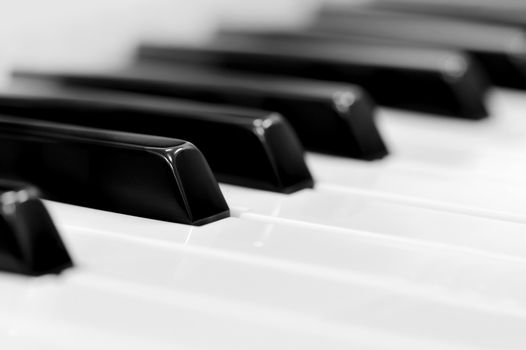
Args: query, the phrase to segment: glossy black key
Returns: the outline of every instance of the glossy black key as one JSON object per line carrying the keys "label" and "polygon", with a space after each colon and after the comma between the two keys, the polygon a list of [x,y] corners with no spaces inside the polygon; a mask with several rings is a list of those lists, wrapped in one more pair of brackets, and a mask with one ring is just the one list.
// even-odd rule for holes
{"label": "glossy black key", "polygon": [[364,7],[325,7],[312,26],[312,30],[345,35],[350,40],[363,42],[365,38],[375,41],[379,39],[387,42],[458,49],[468,52],[481,63],[493,83],[504,86],[518,88],[526,88],[526,38],[522,29],[515,26],[507,26],[485,23],[479,23],[458,19],[404,13],[395,11],[380,10]]}
{"label": "glossy black key", "polygon": [[204,158],[198,149],[188,142],[175,139],[70,126],[54,123],[47,123],[18,117],[0,116],[0,176],[35,184],[41,191],[43,198],[93,208],[161,220],[196,225],[200,225],[229,216],[229,210],[216,181]]}
{"label": "glossy black key", "polygon": [[311,42],[283,38],[279,40],[250,36],[240,39],[239,35],[228,40],[223,37],[218,41],[204,47],[145,45],[140,49],[140,56],[150,60],[180,62],[230,68],[269,74],[291,75],[326,80],[353,83],[363,86],[378,103],[389,106],[455,116],[472,119],[479,119],[488,115],[484,105],[485,85],[481,73],[468,57],[456,52],[426,49],[396,48],[384,45]]}
{"label": "glossy black key", "polygon": [[0,270],[25,275],[40,275],[54,273],[59,273],[73,265],[72,261],[64,244],[49,214],[38,196],[38,192],[34,187],[11,180],[0,179]]}
{"label": "glossy black key", "polygon": [[[313,186],[313,180],[304,160],[302,146],[291,128],[277,113],[232,107],[201,104],[193,102],[114,92],[76,89],[70,86],[52,86],[48,83],[44,91],[29,91],[22,93],[0,93],[0,113],[15,115],[37,119],[114,130],[185,139],[195,144],[203,153],[218,180],[238,185],[287,193]],[[41,80],[46,80],[44,74]]]}
{"label": "glossy black key", "polygon": [[370,8],[408,13],[464,19],[477,22],[494,23],[526,28],[526,6],[517,3],[509,4],[503,4],[501,1],[497,2],[461,2],[427,1],[389,0],[391,1],[375,1],[368,4]]}
{"label": "glossy black key", "polygon": [[[369,160],[384,157],[387,153],[387,149],[379,133],[374,120],[374,105],[366,93],[360,89],[346,84],[329,83],[305,80],[254,75],[242,75],[231,72],[171,65],[149,66],[140,65],[120,72],[95,74],[77,73],[55,74],[55,78],[60,80],[63,84],[122,90],[224,104],[230,104],[276,111],[282,114],[293,127],[305,147],[311,150]],[[284,152],[280,157],[286,157],[287,147],[278,146],[284,142],[276,139],[274,153]],[[205,148],[196,141],[196,143],[209,158]],[[246,169],[248,163],[237,163]],[[293,164],[290,160],[283,162]]]}

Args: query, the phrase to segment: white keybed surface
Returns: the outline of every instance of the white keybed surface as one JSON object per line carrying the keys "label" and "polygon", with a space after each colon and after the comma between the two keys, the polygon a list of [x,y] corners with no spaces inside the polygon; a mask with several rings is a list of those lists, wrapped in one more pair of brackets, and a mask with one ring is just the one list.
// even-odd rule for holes
{"label": "white keybed surface", "polygon": [[[418,350],[525,349],[526,339],[526,189],[523,184],[526,173],[526,92],[494,90],[489,97],[492,118],[478,123],[381,109],[377,120],[393,154],[380,162],[364,162],[308,153],[307,160],[317,181],[317,188],[286,195],[221,185],[232,210],[234,217],[201,227],[185,226],[47,202],[77,266],[58,276],[28,278],[0,273],[0,342],[2,349],[293,349]],[[200,1],[200,7],[219,9],[221,5]],[[135,10],[148,8],[145,3],[134,1]],[[113,1],[113,16],[124,2]],[[21,49],[11,55],[25,61]],[[201,10],[201,19],[213,15]]]}

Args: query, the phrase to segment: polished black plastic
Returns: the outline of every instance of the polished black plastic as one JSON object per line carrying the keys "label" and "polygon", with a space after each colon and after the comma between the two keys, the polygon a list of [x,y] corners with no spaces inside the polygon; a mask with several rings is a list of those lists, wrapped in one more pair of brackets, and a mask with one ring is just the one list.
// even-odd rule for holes
{"label": "polished black plastic", "polygon": [[41,190],[43,198],[109,211],[161,220],[196,225],[200,225],[229,216],[229,210],[215,179],[200,151],[190,143],[175,139],[70,126],[15,117],[0,116],[0,176],[11,178],[34,184]]}
{"label": "polished black plastic", "polygon": [[[313,187],[313,180],[303,158],[303,150],[299,141],[287,122],[276,113],[232,107],[202,104],[194,102],[106,91],[78,89],[63,83],[63,86],[51,88],[48,84],[43,91],[30,91],[22,93],[0,93],[0,113],[22,116],[37,119],[107,129],[185,139],[195,144],[204,154],[218,180],[234,184],[287,193],[306,188]],[[41,79],[46,80],[46,75],[40,75]]]}
{"label": "polished black plastic", "polygon": [[[363,159],[376,159],[387,155],[387,149],[379,133],[374,120],[374,104],[361,89],[343,84],[319,82],[315,81],[254,75],[242,75],[231,72],[171,65],[136,66],[121,72],[95,74],[71,73],[55,74],[55,78],[70,86],[77,85],[139,92],[157,95],[191,99],[222,104],[231,104],[276,111],[282,114],[293,127],[305,147],[311,150]],[[286,147],[278,147],[275,157],[286,157],[293,159]],[[249,163],[239,162],[240,171],[252,171],[247,169]],[[195,141],[209,159],[207,148]],[[231,151],[248,152],[249,148],[236,148]],[[306,179],[306,170],[302,170],[303,176]],[[246,126],[254,130],[253,124]],[[214,136],[224,138],[221,133]],[[286,141],[275,141],[276,145]],[[215,171],[214,162],[210,160]],[[192,137],[186,137],[193,142]]]}
{"label": "polished black plastic", "polygon": [[517,26],[506,26],[488,23],[477,23],[473,21],[435,16],[413,14],[400,11],[375,9],[367,7],[334,7],[330,6],[323,9],[311,29],[320,32],[336,33],[347,36],[347,40],[359,41],[363,42],[366,37],[368,41],[380,39],[387,42],[457,49],[468,52],[479,61],[494,84],[516,88],[526,88],[526,38],[522,28]]}
{"label": "polished black plastic", "polygon": [[499,1],[491,2],[478,1],[480,2],[469,2],[459,1],[455,2],[439,0],[429,1],[425,1],[415,0],[411,1],[407,0],[391,0],[387,1],[375,1],[368,3],[368,7],[385,10],[427,15],[464,19],[476,22],[493,23],[520,27],[526,29],[526,6],[517,3],[511,4],[503,4]]}
{"label": "polished black plastic", "polygon": [[[222,36],[221,40],[202,47],[180,46],[144,45],[140,50],[140,56],[150,60],[180,62],[230,68],[269,74],[291,75],[326,80],[358,84],[364,87],[379,104],[401,108],[455,116],[472,119],[479,119],[488,115],[484,104],[485,86],[481,73],[468,57],[456,52],[441,50],[406,48],[394,48],[388,45],[358,44],[343,42],[328,42],[297,40],[293,38],[269,38],[248,33],[244,36],[236,35],[229,38]],[[453,65],[445,65],[444,61],[458,62]]]}
{"label": "polished black plastic", "polygon": [[38,192],[33,186],[10,180],[0,179],[0,270],[20,274],[34,276],[59,273],[73,265],[71,258],[49,214],[38,196]]}

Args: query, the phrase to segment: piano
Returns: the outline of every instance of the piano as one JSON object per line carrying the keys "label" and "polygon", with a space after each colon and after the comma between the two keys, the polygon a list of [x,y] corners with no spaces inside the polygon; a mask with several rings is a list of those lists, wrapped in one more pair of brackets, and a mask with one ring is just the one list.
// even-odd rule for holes
{"label": "piano", "polygon": [[[133,70],[118,70],[129,65],[139,42],[166,46],[206,44],[233,18],[246,23],[219,33],[218,53],[232,40],[244,48],[257,42],[276,49],[270,56],[293,46],[323,48],[321,62],[331,49],[349,45],[401,57],[415,57],[418,64],[429,61],[430,80],[451,87],[470,60],[483,72],[489,70],[477,56],[489,52],[516,64],[513,79],[523,69],[520,53],[467,47],[462,32],[479,37],[487,33],[522,33],[517,23],[466,15],[455,18],[424,4],[413,11],[407,1],[402,6],[375,4],[320,4],[314,1],[237,2],[232,0],[182,2],[155,0],[71,2],[56,0],[49,2],[11,1],[0,16],[5,29],[0,40],[6,51],[3,67],[5,86],[0,95],[0,144],[7,159],[14,148],[34,167],[19,166],[14,174],[29,178],[43,191],[43,203],[32,186],[0,191],[1,217],[14,224],[3,232],[0,263],[5,260],[11,236],[21,237],[16,249],[25,252],[44,247],[27,239],[38,225],[22,231],[16,229],[41,217],[55,248],[37,251],[57,260],[56,271],[37,270],[29,253],[23,265],[0,272],[0,343],[3,349],[348,349],[373,350],[396,349],[524,349],[526,318],[526,191],[523,184],[526,171],[526,91],[481,73],[490,83],[482,91],[483,81],[443,101],[481,98],[484,108],[442,110],[435,104],[446,95],[437,95],[423,104],[390,105],[389,99],[371,115],[360,109],[370,124],[344,119],[352,132],[345,137],[375,136],[375,148],[355,147],[349,156],[322,147],[333,140],[319,136],[323,142],[316,144],[290,118],[244,105],[235,110],[205,94],[189,102],[161,102],[155,91],[126,84],[127,90],[101,79],[94,88],[81,79],[76,82],[52,81],[39,73],[90,75],[94,72],[116,72],[129,78]],[[165,111],[192,120],[223,116],[221,127],[229,131],[241,113],[259,136],[274,173],[257,181],[239,181],[239,168],[218,168],[213,159],[234,164],[255,146],[241,145],[238,154],[221,145],[221,134],[194,140],[196,146],[164,136],[137,135],[132,129],[104,130],[103,123],[137,110],[162,124]],[[320,96],[317,89],[302,91],[306,85],[345,93],[344,106],[351,107],[370,90],[382,99],[383,91],[295,76],[287,78],[277,93],[284,97],[285,86],[301,96]],[[317,25],[336,23],[352,5],[372,16],[392,16],[391,32],[338,32]],[[463,29],[455,45],[443,37],[431,44],[424,38],[407,38],[396,19],[417,18],[422,29],[430,23],[453,23]],[[206,67],[229,75],[221,93],[243,94],[228,84],[252,73],[261,84],[278,64],[246,67]],[[26,95],[13,95],[12,71],[36,73],[33,83],[47,100],[28,100]],[[154,148],[172,156],[170,165],[180,185],[175,199],[164,194],[166,170],[149,151]],[[400,78],[387,86],[411,87],[413,95],[428,85],[410,85],[414,67],[378,59],[378,67],[391,63]],[[307,149],[304,169],[294,136],[287,136],[272,148],[271,126],[294,131]],[[81,176],[85,165],[113,176],[109,187],[103,176],[93,184]],[[46,206],[31,216],[12,205],[29,199]],[[298,182],[296,187],[275,180],[290,174],[287,163],[303,169],[287,179]],[[158,214],[163,206],[178,206],[178,216]],[[201,150],[219,181],[218,188],[197,148]],[[246,85],[247,90],[269,95],[272,89]],[[106,113],[105,118],[89,119],[81,111]],[[128,182],[126,172],[137,172],[140,181]],[[526,14],[526,6],[510,2],[509,6]],[[172,160],[185,151],[193,161]],[[0,174],[15,163],[1,161]],[[82,125],[62,125],[70,116]],[[285,138],[294,151],[280,149]],[[57,169],[58,178],[49,176],[48,169]],[[123,169],[121,157],[133,159]],[[210,196],[200,196],[202,184]],[[205,201],[211,212],[200,211]],[[253,128],[253,120],[267,122]],[[106,163],[92,161],[106,155]],[[355,149],[370,151],[368,158]],[[287,153],[286,160],[273,159]],[[297,28],[309,28],[298,35]],[[470,30],[485,27],[488,32]]]}

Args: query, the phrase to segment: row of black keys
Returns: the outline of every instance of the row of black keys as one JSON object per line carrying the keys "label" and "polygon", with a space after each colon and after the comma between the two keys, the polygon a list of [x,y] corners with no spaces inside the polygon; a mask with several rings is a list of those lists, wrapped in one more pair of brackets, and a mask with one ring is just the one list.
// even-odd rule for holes
{"label": "row of black keys", "polygon": [[[313,186],[313,180],[303,158],[303,147],[310,150],[367,160],[382,159],[388,152],[374,121],[374,100],[385,105],[471,119],[481,119],[487,115],[484,100],[488,79],[496,84],[521,88],[526,86],[524,64],[526,47],[521,25],[496,12],[465,14],[463,21],[419,16],[407,12],[437,11],[391,3],[389,10],[375,8],[383,5],[344,9],[324,9],[312,25],[297,31],[257,32],[223,30],[213,42],[201,47],[145,45],[138,50],[136,62],[128,68],[110,72],[15,72],[16,84],[0,96],[0,176],[38,185],[44,198],[110,211],[187,224],[200,225],[229,216],[229,210],[216,181],[287,193]],[[13,271],[13,262],[32,249],[17,247],[17,234],[7,235],[6,247],[17,254],[0,254],[0,268]],[[71,264],[64,249],[54,268]],[[21,271],[43,271],[21,264]],[[57,238],[50,238],[58,250]],[[505,23],[506,27],[486,22]]]}

